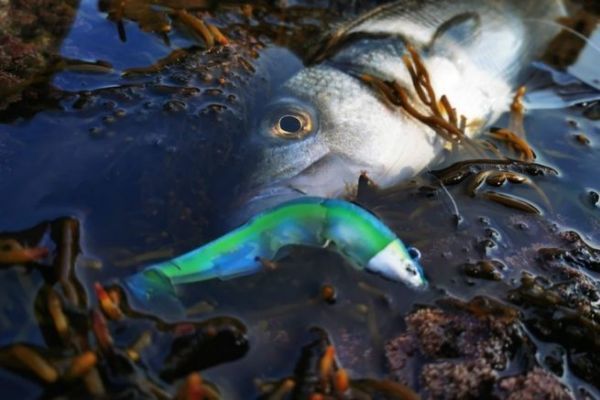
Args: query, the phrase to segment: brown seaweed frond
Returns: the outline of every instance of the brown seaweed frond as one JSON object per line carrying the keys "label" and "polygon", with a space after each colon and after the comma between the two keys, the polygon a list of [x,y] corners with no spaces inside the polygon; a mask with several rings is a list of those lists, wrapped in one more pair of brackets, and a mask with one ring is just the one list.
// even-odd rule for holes
{"label": "brown seaweed frond", "polygon": [[40,353],[40,349],[33,346],[29,346],[24,344],[19,343],[0,349],[0,365],[4,367],[10,366],[13,370],[29,374],[41,382],[47,384],[55,383],[60,377],[60,373],[57,367],[46,357]]}
{"label": "brown seaweed frond", "polygon": [[193,32],[193,33],[202,38],[207,48],[213,47],[215,43],[215,38],[214,36],[202,19],[188,12],[184,9],[177,9],[179,10],[174,10],[173,15]]}
{"label": "brown seaweed frond", "polygon": [[116,23],[119,36],[122,42],[127,39],[123,21],[127,19],[137,22],[139,26],[143,31],[156,33],[162,37],[167,45],[169,45],[169,34],[173,28],[173,20],[178,20],[194,34],[202,39],[207,48],[211,48],[216,44],[224,45],[230,43],[225,35],[215,26],[205,22],[199,17],[193,14],[192,10],[208,10],[213,8],[215,2],[206,0],[109,0],[104,3],[100,1],[101,10],[108,12],[108,18]]}
{"label": "brown seaweed frond", "polygon": [[531,179],[521,174],[510,171],[494,170],[486,170],[479,173],[472,178],[467,191],[470,196],[475,196],[477,191],[484,183],[488,185],[497,187],[502,186],[506,181],[513,183],[534,185]]}
{"label": "brown seaweed frond", "polygon": [[24,247],[18,240],[11,238],[0,238],[0,265],[10,265],[22,263],[24,264],[38,261],[43,259],[49,254],[49,249],[45,247]]}
{"label": "brown seaweed frond", "polygon": [[539,208],[532,203],[518,197],[494,191],[487,191],[480,193],[481,186],[486,185],[497,187],[503,186],[507,182],[515,184],[525,184],[533,188],[546,205],[551,209],[551,203],[543,191],[529,176],[550,175],[558,175],[557,171],[552,168],[539,164],[518,160],[507,159],[501,160],[479,159],[458,162],[442,170],[432,171],[432,174],[438,178],[442,184],[451,185],[458,184],[469,178],[466,188],[467,194],[473,197],[478,196],[482,198],[496,202],[505,206],[526,212],[540,214]]}
{"label": "brown seaweed frond", "polygon": [[[99,283],[95,283],[91,292],[86,290],[75,272],[78,257],[81,252],[79,221],[72,218],[61,218],[54,221],[45,223],[23,232],[0,233],[1,247],[8,247],[19,257],[8,260],[13,266],[25,263],[35,266],[43,267],[45,284],[40,288],[34,304],[36,316],[48,347],[18,342],[10,343],[0,348],[0,368],[12,371],[46,386],[47,394],[60,394],[79,393],[79,397],[92,398],[110,398],[120,396],[123,381],[134,386],[141,393],[151,393],[153,398],[169,400],[173,398],[174,390],[170,391],[157,381],[154,374],[141,374],[145,369],[144,349],[153,343],[153,329],[144,331],[134,342],[123,343],[118,336],[113,337],[114,323],[124,328],[123,323],[133,319],[143,319],[153,324],[154,328],[187,343],[181,350],[172,348],[160,373],[170,382],[187,376],[187,380],[180,387],[177,398],[194,399],[218,399],[223,397],[214,385],[201,379],[195,372],[198,368],[187,364],[191,359],[196,360],[207,340],[212,342],[224,333],[228,336],[235,330],[234,335],[239,338],[234,345],[241,343],[246,328],[239,321],[225,317],[212,318],[202,322],[184,322],[169,324],[154,316],[147,316],[131,310],[121,290],[116,287],[105,287]],[[18,251],[34,251],[33,247],[16,247],[15,243],[39,242],[48,236],[55,244],[52,251],[54,257],[52,265],[43,264],[49,251],[45,248],[43,259],[26,254],[27,258]],[[119,383],[115,384],[113,376],[118,376]],[[95,299],[89,297],[87,293],[94,293]],[[191,348],[194,354],[188,355]]]}
{"label": "brown seaweed frond", "polygon": [[256,380],[257,389],[261,392],[263,399],[278,400],[289,398],[297,398],[299,393],[305,393],[301,397],[315,400],[322,399],[366,399],[383,397],[393,399],[419,399],[418,395],[411,389],[398,383],[387,380],[363,379],[352,379],[346,369],[339,365],[334,348],[327,337],[303,347],[303,353],[297,365],[293,376],[277,380]]}
{"label": "brown seaweed frond", "polygon": [[189,50],[185,49],[175,49],[165,57],[160,59],[152,65],[144,67],[135,67],[129,68],[123,71],[122,77],[132,77],[138,75],[158,73],[165,67],[179,62],[183,59],[189,54]]}
{"label": "brown seaweed frond", "polygon": [[[542,199],[548,207],[551,207],[550,201],[542,190],[528,177],[522,174],[510,171],[496,170],[485,170],[473,176],[467,186],[467,193],[472,197],[477,196],[480,188],[485,184],[492,186],[499,187],[508,182],[516,184],[525,184],[533,188]],[[512,196],[492,191],[485,191],[481,196],[486,199],[491,200],[509,207],[532,213],[539,213],[537,207],[525,200]]]}
{"label": "brown seaweed frond", "polygon": [[[78,221],[71,218],[62,218],[46,225],[44,231],[49,230],[50,237],[55,243],[55,255],[53,265],[44,265],[46,283],[40,290],[36,307],[41,326],[46,331],[49,338],[58,338],[57,344],[61,350],[45,348],[25,343],[13,343],[0,349],[0,367],[11,370],[45,384],[61,383],[66,389],[82,384],[89,397],[106,397],[106,389],[99,370],[99,360],[103,355],[108,357],[113,354],[113,340],[103,315],[94,309],[90,313],[90,323],[82,323],[82,318],[88,310],[88,300],[82,285],[74,271],[76,260],[80,251],[79,239],[80,235]],[[32,263],[18,254],[18,258],[11,261]],[[90,330],[94,333],[96,346],[91,339]],[[23,248],[30,252],[39,248]],[[36,255],[34,261],[42,262]],[[44,254],[48,255],[48,250],[44,249]],[[111,295],[104,292],[105,297]],[[21,233],[16,233],[17,238]]]}
{"label": "brown seaweed frond", "polygon": [[524,114],[525,110],[523,102],[523,98],[526,92],[526,87],[524,86],[519,87],[514,96],[510,108],[510,112],[509,129],[515,133],[522,138],[525,138],[525,133],[523,119],[524,121]]}
{"label": "brown seaweed frond", "polygon": [[218,27],[212,24],[204,22],[204,20],[184,9],[174,9],[172,15],[193,32],[197,36],[201,38],[207,48],[211,48],[215,46],[215,44],[223,45],[227,45],[229,42],[228,38],[220,31]]}
{"label": "brown seaweed frond", "polygon": [[534,151],[525,138],[508,129],[504,128],[494,129],[490,130],[489,136],[497,140],[505,142],[515,153],[519,154],[520,159],[524,161],[531,161],[535,160],[536,156]]}
{"label": "brown seaweed frond", "polygon": [[507,207],[519,210],[525,212],[533,214],[541,214],[541,211],[532,203],[518,197],[504,193],[500,193],[495,191],[487,191],[481,194],[485,199],[490,200],[503,205]]}
{"label": "brown seaweed frond", "polygon": [[[440,137],[456,146],[462,144],[478,156],[483,156],[482,150],[493,150],[492,146],[471,140],[464,131],[468,125],[466,117],[458,114],[445,94],[438,98],[432,84],[429,73],[420,55],[413,46],[407,45],[408,53],[403,56],[403,61],[411,77],[412,84],[417,96],[417,100],[411,98],[408,90],[396,81],[387,81],[369,74],[360,74],[359,79],[374,89],[385,104],[389,107],[394,109],[401,108],[409,115],[433,129]],[[419,111],[423,107],[427,111]]]}
{"label": "brown seaweed frond", "polygon": [[558,171],[551,167],[542,164],[513,159],[498,160],[486,159],[475,159],[460,161],[453,164],[443,169],[430,172],[441,179],[446,185],[450,185],[459,183],[472,174],[477,170],[488,169],[499,169],[518,172],[525,173],[531,176],[546,175],[558,175]]}
{"label": "brown seaweed frond", "polygon": [[218,390],[210,384],[204,381],[199,372],[191,372],[186,378],[179,388],[178,392],[174,399],[177,400],[193,400],[197,399],[216,400],[221,399],[222,397]]}
{"label": "brown seaweed frond", "polygon": [[108,13],[108,18],[116,23],[120,39],[126,42],[126,35],[123,22],[124,18],[137,22],[142,31],[160,33],[168,33],[172,29],[170,21],[165,11],[156,8],[152,2],[145,0],[115,0],[109,1],[104,6],[101,2],[101,9],[104,8]]}
{"label": "brown seaweed frond", "polygon": [[[371,74],[363,74],[358,77],[361,81],[369,85],[389,108],[394,109],[401,108],[409,115],[433,129],[440,137],[452,144],[453,150],[461,144],[477,158],[485,158],[489,155],[500,159],[505,157],[495,145],[487,140],[476,140],[469,138],[466,134],[466,128],[480,125],[479,121],[468,122],[466,117],[458,112],[452,105],[446,95],[438,97],[434,88],[428,71],[418,51],[411,45],[407,45],[408,53],[403,56],[403,62],[411,78],[412,85],[416,94],[416,98],[411,98],[408,89],[395,81],[387,81]],[[523,124],[524,112],[523,98],[527,89],[522,85],[516,92],[510,107],[511,113],[509,128],[493,129],[489,136],[506,143],[516,152],[522,161],[533,161],[536,157],[534,151],[525,138],[525,132]]]}

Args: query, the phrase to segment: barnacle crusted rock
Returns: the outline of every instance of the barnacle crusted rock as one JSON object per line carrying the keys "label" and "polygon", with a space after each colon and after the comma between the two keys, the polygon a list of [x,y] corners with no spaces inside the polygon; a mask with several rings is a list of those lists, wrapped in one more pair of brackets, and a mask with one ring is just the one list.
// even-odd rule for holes
{"label": "barnacle crusted rock", "polygon": [[77,4],[74,0],[63,1],[51,0],[12,0],[0,2],[0,111],[11,103],[22,98],[22,91],[50,66],[52,59],[56,56],[58,48],[62,39],[67,32],[74,17]]}
{"label": "barnacle crusted rock", "polygon": [[499,393],[501,397],[510,400],[531,400],[536,399],[559,400],[565,400],[573,398],[555,376],[539,368],[535,368],[525,375],[516,376],[503,379],[498,383]]}
{"label": "barnacle crusted rock", "polygon": [[[392,378],[412,387],[420,386],[427,398],[476,398],[490,393],[498,377],[498,371],[505,368],[511,355],[511,350],[521,339],[516,321],[517,313],[512,309],[490,299],[479,297],[467,303],[456,300],[449,300],[439,308],[422,308],[406,317],[407,332],[387,343],[385,350]],[[420,369],[416,360],[420,360],[424,364]]]}

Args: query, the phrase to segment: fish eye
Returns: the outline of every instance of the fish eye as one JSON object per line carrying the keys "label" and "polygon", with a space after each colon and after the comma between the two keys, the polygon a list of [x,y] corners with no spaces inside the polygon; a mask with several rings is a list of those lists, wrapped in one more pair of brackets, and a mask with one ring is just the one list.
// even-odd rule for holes
{"label": "fish eye", "polygon": [[284,132],[291,134],[295,134],[302,129],[302,122],[297,116],[291,115],[285,115],[279,119],[279,129]]}
{"label": "fish eye", "polygon": [[409,247],[407,250],[410,257],[414,260],[420,260],[421,256],[421,254],[419,250],[413,247]]}
{"label": "fish eye", "polygon": [[260,133],[268,138],[273,139],[289,141],[295,141],[303,139],[315,133],[318,129],[318,115],[312,105],[293,97],[280,97],[275,101],[267,105],[259,121],[258,127]]}
{"label": "fish eye", "polygon": [[274,122],[271,131],[274,136],[285,139],[300,139],[308,135],[312,131],[313,127],[312,118],[308,113],[300,111],[290,112],[284,113],[277,118],[274,118]]}

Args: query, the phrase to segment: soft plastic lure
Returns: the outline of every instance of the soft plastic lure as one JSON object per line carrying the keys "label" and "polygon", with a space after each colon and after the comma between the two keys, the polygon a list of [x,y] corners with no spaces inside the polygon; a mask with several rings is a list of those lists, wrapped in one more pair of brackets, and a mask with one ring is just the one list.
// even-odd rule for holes
{"label": "soft plastic lure", "polygon": [[391,230],[371,213],[356,205],[343,200],[316,198],[303,198],[285,203],[255,216],[247,223],[218,239],[179,257],[149,267],[126,280],[125,284],[135,297],[142,300],[167,292],[174,294],[174,285],[202,281],[215,278],[228,279],[257,272],[264,267],[260,259],[273,260],[282,248],[292,245],[300,245],[324,247],[334,243],[334,248],[359,269],[363,269],[406,284],[415,288],[424,288],[427,284],[422,270],[417,260]]}

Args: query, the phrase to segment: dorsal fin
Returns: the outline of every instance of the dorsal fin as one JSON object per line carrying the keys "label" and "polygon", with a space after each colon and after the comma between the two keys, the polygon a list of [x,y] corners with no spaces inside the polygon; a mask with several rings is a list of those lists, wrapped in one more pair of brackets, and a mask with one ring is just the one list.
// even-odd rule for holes
{"label": "dorsal fin", "polygon": [[393,31],[389,29],[374,29],[373,25],[395,20],[400,16],[418,20],[420,24],[426,25],[428,20],[433,27],[440,23],[433,15],[429,16],[427,10],[424,11],[425,19],[421,13],[423,10],[428,8],[425,3],[419,0],[401,0],[379,6],[371,10],[348,22],[342,24],[322,38],[318,45],[308,51],[305,61],[308,65],[318,63],[329,57],[354,38],[363,35],[374,37],[397,36],[402,34],[398,31]]}

